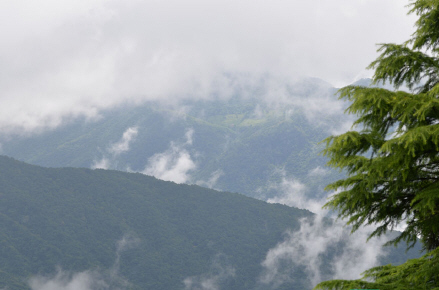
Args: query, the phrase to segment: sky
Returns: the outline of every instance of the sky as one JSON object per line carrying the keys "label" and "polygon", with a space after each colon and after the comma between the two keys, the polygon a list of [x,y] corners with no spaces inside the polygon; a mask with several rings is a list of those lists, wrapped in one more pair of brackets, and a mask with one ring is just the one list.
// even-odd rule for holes
{"label": "sky", "polygon": [[0,8],[0,134],[18,133],[23,134],[54,128],[73,118],[83,117],[87,119],[98,118],[101,111],[125,103],[137,104],[149,100],[175,102],[182,98],[207,98],[214,93],[220,96],[232,85],[226,75],[244,75],[246,80],[266,75],[282,80],[290,80],[299,77],[318,77],[338,87],[348,84],[359,78],[372,75],[364,69],[376,56],[377,43],[406,41],[414,30],[415,16],[406,16],[408,1],[394,0],[238,0],[159,0],[68,0],[64,1],[46,0],[1,0]]}

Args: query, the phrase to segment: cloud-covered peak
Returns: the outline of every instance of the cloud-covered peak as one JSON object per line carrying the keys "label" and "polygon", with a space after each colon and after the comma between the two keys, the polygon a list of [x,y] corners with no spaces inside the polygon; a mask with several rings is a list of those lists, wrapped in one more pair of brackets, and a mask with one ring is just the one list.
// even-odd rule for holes
{"label": "cloud-covered peak", "polygon": [[267,73],[289,79],[299,75],[319,77],[336,85],[351,82],[376,56],[376,42],[400,42],[408,38],[412,30],[412,18],[407,18],[405,4],[399,0],[338,1],[254,1],[246,0],[238,2],[213,0],[208,2],[198,0],[176,1],[122,1],[118,0],[68,1],[41,0],[37,2],[4,0],[0,12],[0,60],[2,64],[0,68],[0,132],[30,132],[59,126],[67,120],[81,116],[96,118],[101,110],[126,102],[136,103],[151,100],[174,102],[182,97],[203,98],[213,94],[227,94],[229,87],[224,72],[258,75]]}

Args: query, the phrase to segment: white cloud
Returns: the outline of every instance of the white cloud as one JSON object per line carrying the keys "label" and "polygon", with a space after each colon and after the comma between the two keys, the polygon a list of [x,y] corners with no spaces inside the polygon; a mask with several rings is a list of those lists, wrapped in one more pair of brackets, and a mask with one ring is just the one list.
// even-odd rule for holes
{"label": "white cloud", "polygon": [[149,158],[147,167],[145,169],[142,173],[147,175],[151,175],[163,180],[176,182],[177,183],[185,183],[190,179],[189,172],[195,169],[196,166],[189,153],[184,149],[171,145],[171,147],[168,151],[161,153],[156,154]]}
{"label": "white cloud", "polygon": [[275,197],[269,198],[268,197],[267,202],[272,203],[277,203],[284,204],[290,206],[308,210],[314,213],[321,215],[327,215],[329,211],[321,207],[326,203],[327,199],[327,195],[310,197],[310,193],[307,192],[307,188],[305,184],[296,179],[288,178],[284,176],[281,182],[277,184],[271,184],[270,188],[276,190],[277,194]]}
{"label": "white cloud", "polygon": [[164,1],[78,0],[56,1],[52,0],[30,1],[2,0],[0,12],[0,60],[2,64],[0,68],[0,129],[2,133],[32,132],[58,126],[67,120],[81,116],[92,118],[99,116],[100,111],[125,102],[137,103],[147,100],[175,101],[183,97],[205,98],[211,95],[228,95],[237,84],[226,75],[236,73],[257,77],[267,73],[283,79],[291,79],[298,75],[320,77],[336,85],[350,83],[376,56],[376,43],[405,41],[412,32],[413,17],[407,18],[404,0],[372,0],[362,1],[340,0],[332,1],[312,0],[308,1],[262,0],[225,1],[175,0]]}
{"label": "white cloud", "polygon": [[164,152],[155,154],[148,159],[148,163],[146,167],[142,172],[143,174],[155,176],[157,178],[168,181],[172,181],[178,183],[187,183],[191,180],[190,172],[196,169],[196,165],[186,147],[192,145],[193,139],[193,129],[189,129],[185,134],[186,141],[182,145],[172,141],[169,149]]}
{"label": "white cloud", "polygon": [[186,145],[192,145],[193,143],[193,137],[194,131],[191,127],[190,129],[186,131],[185,135],[186,141]]}
{"label": "white cloud", "polygon": [[183,282],[185,286],[184,290],[218,290],[222,289],[221,286],[222,283],[235,276],[235,269],[231,266],[221,259],[223,255],[217,255],[213,261],[211,266],[209,272],[196,276],[189,277],[185,278]]}
{"label": "white cloud", "polygon": [[[358,279],[365,270],[378,265],[379,259],[385,253],[382,247],[385,241],[384,238],[372,238],[369,242],[365,242],[370,232],[366,229],[362,228],[353,234],[349,235],[350,230],[339,223],[335,223],[331,226],[325,220],[317,215],[313,221],[302,220],[300,229],[295,232],[287,231],[285,234],[285,239],[273,248],[268,251],[265,260],[261,263],[264,269],[260,276],[259,282],[263,285],[268,285],[273,288],[275,288],[287,282],[294,282],[294,273],[303,267],[312,287],[323,280],[336,279]],[[329,273],[323,269],[330,269]]]}
{"label": "white cloud", "polygon": [[203,186],[209,188],[214,188],[220,177],[224,175],[224,172],[220,169],[213,172],[212,173],[207,181],[199,180],[195,183],[198,185]]}
{"label": "white cloud", "polygon": [[[372,231],[372,227],[362,227],[351,235],[351,227],[346,227],[343,220],[330,222],[325,216],[333,216],[334,213],[322,208],[330,195],[335,194],[334,192],[328,194],[324,192],[318,193],[311,197],[307,187],[297,179],[286,177],[285,172],[280,170],[282,181],[278,184],[273,184],[269,186],[279,194],[275,197],[266,200],[272,203],[280,203],[300,208],[307,209],[316,214],[314,218],[301,220],[300,230],[294,231],[286,231],[284,240],[268,251],[265,259],[262,264],[264,270],[261,274],[259,282],[263,285],[274,289],[284,283],[294,282],[294,277],[300,269],[304,269],[312,287],[323,280],[338,279],[358,279],[363,271],[377,265],[381,256],[386,255],[382,245],[387,241],[386,237],[372,238],[366,243],[367,238]],[[328,173],[327,169],[316,167],[308,173],[308,176],[315,177],[323,176]],[[324,269],[331,269],[329,273]]]}
{"label": "white cloud", "polygon": [[233,84],[237,86],[232,88],[231,87],[232,95],[238,95],[244,98],[249,97],[255,98],[260,101],[255,108],[253,114],[255,118],[260,118],[267,113],[272,113],[273,110],[279,112],[288,120],[298,114],[302,114],[311,124],[325,129],[331,133],[341,128],[345,128],[345,124],[352,124],[353,120],[351,116],[343,114],[348,103],[338,100],[336,93],[336,89],[330,84],[320,79],[303,77],[292,77],[288,78],[274,74],[265,74],[261,76],[239,76],[239,84]]}
{"label": "white cloud", "polygon": [[31,277],[28,281],[29,287],[33,290],[104,290],[117,289],[119,290],[128,289],[129,283],[119,276],[120,260],[122,252],[137,246],[140,240],[132,234],[125,234],[116,244],[116,258],[112,268],[106,271],[97,269],[73,273],[74,272],[64,271],[60,268],[58,268],[55,275],[44,276],[38,275]]}
{"label": "white cloud", "polygon": [[321,166],[317,166],[317,167],[309,171],[308,176],[314,177],[313,176],[317,177],[320,176],[324,176],[328,174],[329,174],[329,170],[326,168],[322,168]]}
{"label": "white cloud", "polygon": [[94,169],[106,169],[104,170],[110,169],[111,165],[111,163],[109,159],[105,157],[101,157],[103,158],[99,160],[94,160],[92,165],[91,168]]}
{"label": "white cloud", "polygon": [[107,151],[112,154],[117,156],[118,155],[125,152],[129,151],[130,147],[130,144],[138,134],[138,128],[136,127],[130,127],[124,132],[122,137],[121,140],[115,143],[110,146]]}
{"label": "white cloud", "polygon": [[110,271],[110,277],[111,281],[117,280],[120,267],[121,253],[129,249],[134,248],[140,243],[140,239],[138,238],[134,235],[130,233],[126,233],[116,244],[116,258],[114,262],[113,266]]}
{"label": "white cloud", "polygon": [[103,157],[99,160],[94,160],[91,166],[92,169],[109,169],[113,167],[116,160],[119,155],[126,152],[130,151],[130,145],[135,139],[138,133],[138,127],[130,127],[126,129],[119,141],[110,145],[103,153]]}
{"label": "white cloud", "polygon": [[72,274],[61,270],[58,270],[57,274],[53,277],[46,277],[40,276],[32,277],[29,281],[29,285],[32,290],[99,290],[103,290],[110,289],[108,284],[104,280],[99,273],[90,271],[86,271]]}

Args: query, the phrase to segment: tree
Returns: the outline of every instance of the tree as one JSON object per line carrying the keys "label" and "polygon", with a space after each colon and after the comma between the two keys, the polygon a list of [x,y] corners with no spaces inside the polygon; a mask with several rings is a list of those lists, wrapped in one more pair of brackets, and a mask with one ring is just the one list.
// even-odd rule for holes
{"label": "tree", "polygon": [[[413,289],[414,285],[406,281],[407,269],[412,269],[411,273],[418,278],[409,280],[419,282],[423,274],[409,267],[411,262],[426,266],[426,261],[438,261],[439,234],[439,0],[418,0],[410,2],[411,12],[418,15],[415,32],[409,40],[402,44],[381,44],[379,49],[380,55],[369,67],[375,70],[373,80],[375,84],[388,82],[398,89],[403,85],[407,86],[410,92],[389,90],[372,87],[350,86],[342,88],[339,92],[340,98],[352,102],[346,112],[359,116],[354,124],[358,130],[353,130],[340,135],[327,138],[324,154],[329,157],[329,165],[347,172],[347,178],[333,182],[326,189],[338,191],[324,206],[338,211],[339,217],[347,219],[347,223],[353,226],[353,231],[366,224],[373,224],[378,226],[370,237],[383,234],[401,223],[406,221],[406,227],[400,235],[388,243],[395,244],[405,240],[410,248],[419,238],[429,253],[419,261],[410,261],[400,266],[388,266],[375,268],[365,272],[365,278],[373,278],[376,287],[380,285],[381,289]],[[364,279],[355,281],[333,281],[321,283],[316,289],[351,289],[353,285],[368,284]],[[437,274],[424,285],[422,289],[439,289],[439,280]],[[384,283],[388,279],[396,279],[397,284],[390,286]]]}
{"label": "tree", "polygon": [[336,290],[363,289],[398,290],[424,290],[426,289],[435,290],[439,289],[439,247],[420,258],[409,260],[404,264],[396,266],[388,265],[376,267],[368,270],[363,273],[363,278],[356,280],[336,280],[323,282],[317,285],[314,290],[320,289],[325,290],[331,289]]}

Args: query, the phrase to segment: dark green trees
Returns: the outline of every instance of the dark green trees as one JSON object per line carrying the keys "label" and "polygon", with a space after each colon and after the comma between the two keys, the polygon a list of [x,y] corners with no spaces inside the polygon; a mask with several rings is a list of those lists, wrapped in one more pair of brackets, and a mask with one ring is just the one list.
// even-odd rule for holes
{"label": "dark green trees", "polygon": [[354,288],[399,289],[439,289],[439,271],[430,271],[438,265],[439,226],[439,0],[418,0],[410,2],[411,12],[419,16],[413,37],[403,44],[382,44],[379,50],[381,54],[369,67],[375,69],[374,83],[390,82],[397,88],[405,84],[411,92],[388,90],[368,87],[348,86],[340,90],[340,98],[349,100],[351,104],[347,111],[358,116],[355,124],[359,130],[327,138],[324,153],[330,158],[329,165],[347,171],[348,177],[331,184],[326,188],[338,191],[325,206],[339,211],[339,217],[347,218],[354,230],[365,224],[379,225],[372,235],[379,235],[405,221],[407,226],[400,236],[390,242],[395,244],[403,240],[412,245],[419,237],[428,253],[424,258],[410,261],[400,266],[388,266],[371,269],[365,273],[365,278],[372,279],[373,283],[362,280],[354,281],[332,281],[321,283],[316,289],[350,289]]}

